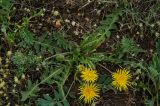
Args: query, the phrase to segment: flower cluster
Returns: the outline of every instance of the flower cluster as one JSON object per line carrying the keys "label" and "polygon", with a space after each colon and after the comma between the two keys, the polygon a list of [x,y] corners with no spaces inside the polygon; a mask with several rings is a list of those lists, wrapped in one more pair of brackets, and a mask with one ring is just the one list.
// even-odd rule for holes
{"label": "flower cluster", "polygon": [[10,72],[9,67],[11,60],[10,60],[12,52],[10,51],[9,50],[6,54],[6,56],[2,56],[4,57],[0,56],[0,76],[1,74],[0,81],[0,97],[6,97],[4,98],[8,99],[7,94],[7,92],[6,92],[8,88],[8,84],[7,86],[8,83],[6,82],[10,76],[11,73]]}
{"label": "flower cluster", "polygon": [[81,101],[83,99],[85,103],[91,103],[95,101],[99,96],[100,89],[99,86],[94,82],[96,82],[98,78],[98,74],[97,71],[90,68],[88,68],[82,65],[80,65],[79,68],[81,74],[80,78],[81,77],[84,83],[79,87],[80,93],[80,97]]}
{"label": "flower cluster", "polygon": [[[9,99],[13,99],[10,97],[14,97],[15,94],[18,94],[18,88],[21,82],[20,81],[17,76],[14,76],[13,78],[13,70],[10,68],[12,68],[11,63],[12,51],[7,51],[6,55],[1,56],[0,54],[0,101],[2,101],[4,101],[0,103],[7,103],[6,106],[10,106],[11,105],[10,101],[12,101]],[[24,74],[23,77],[24,79]],[[3,100],[2,99],[3,97]]]}
{"label": "flower cluster", "polygon": [[[84,103],[89,103],[89,104],[97,100],[100,96],[99,94],[100,90],[99,86],[94,82],[96,82],[98,78],[98,74],[96,70],[89,68],[86,67],[82,65],[80,65],[79,68],[80,73],[81,73],[80,77],[82,78],[83,84],[79,87],[80,93],[80,97],[78,97],[82,100],[83,98]],[[112,83],[113,87],[115,87],[117,90],[122,91],[122,90],[126,91],[131,84],[132,75],[131,75],[130,71],[124,68],[122,69],[122,68],[115,71],[117,72],[113,72],[112,75],[112,79],[113,79]]]}

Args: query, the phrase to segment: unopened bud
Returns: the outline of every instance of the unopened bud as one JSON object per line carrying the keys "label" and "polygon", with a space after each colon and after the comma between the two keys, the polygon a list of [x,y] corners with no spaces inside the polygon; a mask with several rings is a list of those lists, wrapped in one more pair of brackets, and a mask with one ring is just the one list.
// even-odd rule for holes
{"label": "unopened bud", "polygon": [[20,82],[17,77],[14,77],[14,82],[18,84],[20,84]]}
{"label": "unopened bud", "polygon": [[21,77],[23,79],[25,79],[25,75],[23,73]]}
{"label": "unopened bud", "polygon": [[12,54],[12,51],[7,51],[7,55],[9,58]]}

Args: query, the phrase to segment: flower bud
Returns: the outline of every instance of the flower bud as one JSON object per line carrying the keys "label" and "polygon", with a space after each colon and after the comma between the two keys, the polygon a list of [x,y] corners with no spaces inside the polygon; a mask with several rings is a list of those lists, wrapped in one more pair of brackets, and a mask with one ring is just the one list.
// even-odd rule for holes
{"label": "flower bud", "polygon": [[16,76],[14,78],[14,82],[18,84],[20,84],[20,82]]}
{"label": "flower bud", "polygon": [[3,80],[0,84],[0,88],[3,88],[5,86],[5,82]]}
{"label": "flower bud", "polygon": [[12,54],[12,51],[7,51],[7,55],[9,58]]}
{"label": "flower bud", "polygon": [[25,79],[25,75],[23,73],[21,77],[23,79]]}
{"label": "flower bud", "polygon": [[53,14],[54,16],[58,16],[59,14],[59,12],[58,11],[54,11]]}

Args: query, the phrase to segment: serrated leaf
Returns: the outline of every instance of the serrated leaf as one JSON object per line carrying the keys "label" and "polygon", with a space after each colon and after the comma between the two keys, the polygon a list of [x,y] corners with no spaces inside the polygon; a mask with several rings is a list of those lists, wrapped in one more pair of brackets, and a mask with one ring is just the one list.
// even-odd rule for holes
{"label": "serrated leaf", "polygon": [[102,53],[94,53],[89,57],[87,58],[95,63],[99,62],[103,60],[104,60],[104,54]]}
{"label": "serrated leaf", "polygon": [[21,92],[22,96],[21,101],[25,101],[29,98],[31,97],[35,97],[37,92],[39,91],[39,89],[38,84],[34,83],[36,84],[31,84],[33,83],[29,80],[28,79],[28,83],[27,87],[28,87],[26,91],[23,91]]}
{"label": "serrated leaf", "polygon": [[63,70],[63,66],[62,68],[57,69],[53,71],[52,69],[51,73],[47,76],[42,78],[45,78],[43,79],[42,80],[40,83],[42,84],[47,82],[53,78],[53,77],[56,78],[56,76]]}
{"label": "serrated leaf", "polygon": [[96,50],[96,48],[100,46],[102,42],[106,41],[105,40],[105,36],[103,35],[98,35],[100,36],[96,35],[98,36],[87,38],[86,40],[85,38],[83,42],[82,40],[81,47],[82,51],[85,52],[92,52]]}
{"label": "serrated leaf", "polygon": [[150,66],[148,67],[149,71],[148,75],[151,79],[156,85],[154,85],[158,88],[156,89],[160,89],[160,84],[159,86],[160,82],[160,59],[158,55],[156,54],[154,54],[152,58],[152,60]]}
{"label": "serrated leaf", "polygon": [[159,74],[155,68],[151,67],[149,67],[150,72],[149,70],[151,76],[153,77],[157,77]]}
{"label": "serrated leaf", "polygon": [[61,97],[59,93],[55,90],[54,91],[54,98],[55,100],[59,100]]}
{"label": "serrated leaf", "polygon": [[108,15],[106,19],[107,20],[103,20],[102,24],[92,33],[88,35],[84,38],[80,44],[81,51],[85,53],[91,53],[95,51],[106,39],[106,38],[110,37],[111,32],[110,32],[111,30],[116,28],[116,25],[115,24],[118,20],[120,14],[118,13],[121,12],[121,11],[117,12],[113,12],[113,14]]}
{"label": "serrated leaf", "polygon": [[64,100],[63,102],[63,106],[70,106],[70,105],[67,100]]}
{"label": "serrated leaf", "polygon": [[53,99],[47,94],[46,94],[42,96],[44,97],[44,99],[40,98],[38,100],[38,104],[37,102],[38,106],[54,106],[55,103]]}
{"label": "serrated leaf", "polygon": [[73,49],[73,43],[72,43],[65,38],[64,36],[66,36],[62,33],[60,33],[56,32],[58,33],[53,33],[53,37],[56,42],[57,45],[62,48],[66,50],[70,50]]}
{"label": "serrated leaf", "polygon": [[102,85],[102,91],[105,92],[111,89],[112,89],[112,88],[111,84],[112,80],[108,75],[104,74],[102,75],[100,75],[100,77],[98,81],[98,83]]}
{"label": "serrated leaf", "polygon": [[33,35],[28,29],[24,28],[20,30],[20,35],[24,40],[27,44],[33,44]]}
{"label": "serrated leaf", "polygon": [[135,40],[125,37],[123,37],[121,41],[121,48],[123,53],[133,53],[138,54],[136,53],[142,52],[142,49],[139,48],[134,41]]}
{"label": "serrated leaf", "polygon": [[160,73],[160,59],[155,53],[152,58],[152,61],[150,66],[156,70],[157,70],[158,73]]}
{"label": "serrated leaf", "polygon": [[42,80],[40,83],[32,84],[30,80],[28,80],[28,86],[26,87],[28,87],[26,91],[22,91],[22,92],[21,95],[22,93],[22,97],[21,101],[26,101],[28,98],[36,96],[36,94],[39,89],[38,85],[39,86],[41,84],[45,83],[53,77],[56,77],[57,73],[61,70],[62,70],[63,67],[58,69],[52,70],[52,72],[50,74],[43,79]]}
{"label": "serrated leaf", "polygon": [[93,61],[92,61],[87,58],[82,58],[80,61],[80,63],[87,65],[89,68],[95,69],[95,65]]}

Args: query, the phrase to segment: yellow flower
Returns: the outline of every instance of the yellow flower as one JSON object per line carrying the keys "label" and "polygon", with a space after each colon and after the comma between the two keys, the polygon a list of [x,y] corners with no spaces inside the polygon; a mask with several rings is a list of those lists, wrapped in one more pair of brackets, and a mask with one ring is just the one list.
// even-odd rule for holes
{"label": "yellow flower", "polygon": [[130,73],[131,72],[126,69],[118,69],[116,73],[115,71],[112,75],[113,80],[112,85],[118,89],[120,91],[129,89],[128,88],[128,86],[131,86],[131,82],[130,81],[132,77]]}
{"label": "yellow flower", "polygon": [[85,68],[85,70],[81,71],[81,75],[82,73],[81,77],[83,81],[88,82],[94,82],[98,79],[98,75],[96,70],[93,70],[89,68]]}
{"label": "yellow flower", "polygon": [[100,89],[99,88],[96,84],[90,83],[92,84],[86,83],[82,85],[82,87],[81,85],[79,89],[80,91],[80,95],[79,99],[82,100],[83,99],[85,103],[91,103],[95,101],[95,99],[96,101],[99,96],[100,98],[99,93]]}

